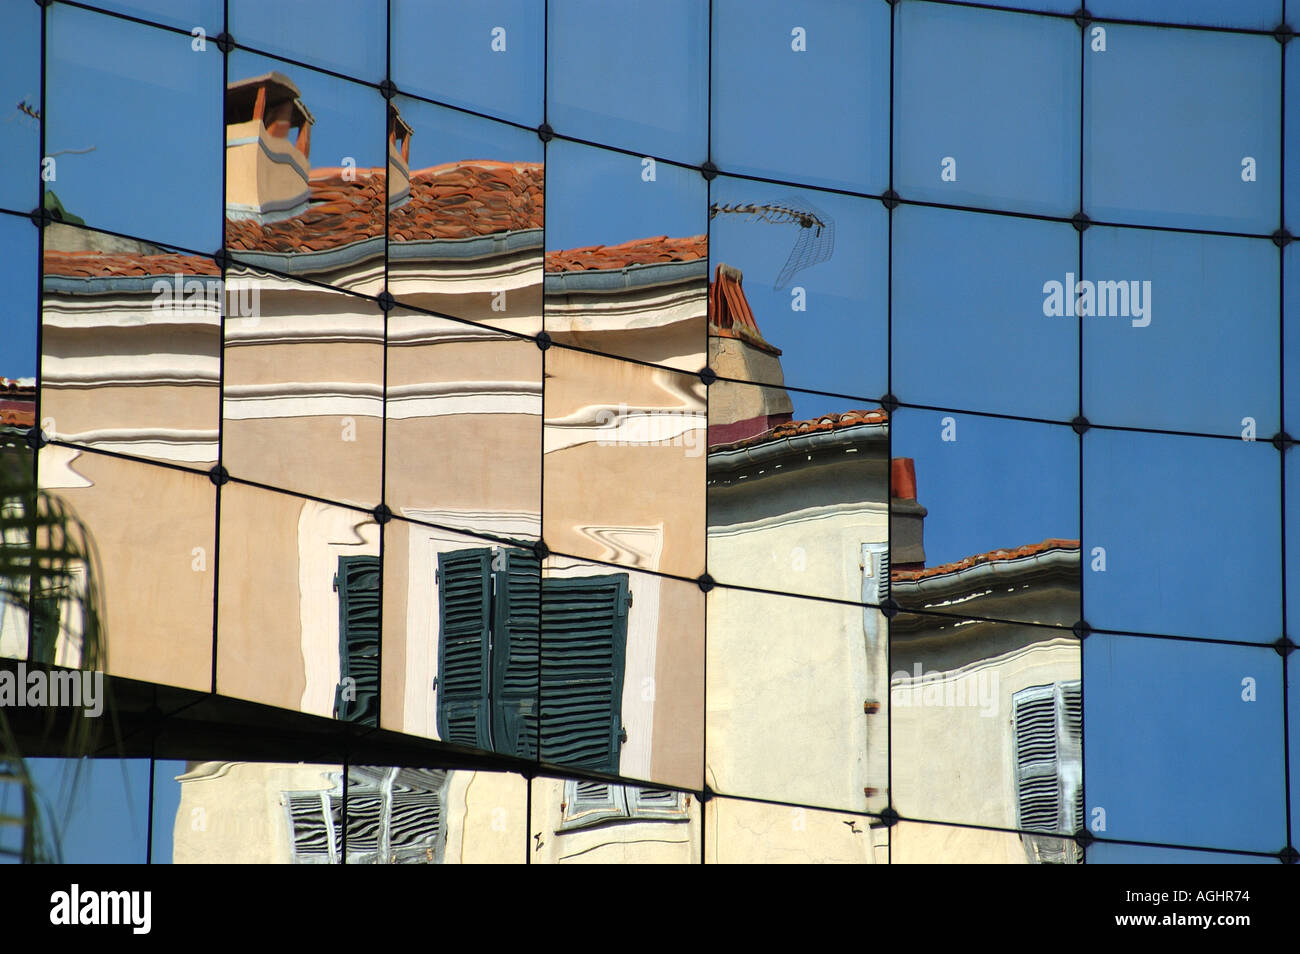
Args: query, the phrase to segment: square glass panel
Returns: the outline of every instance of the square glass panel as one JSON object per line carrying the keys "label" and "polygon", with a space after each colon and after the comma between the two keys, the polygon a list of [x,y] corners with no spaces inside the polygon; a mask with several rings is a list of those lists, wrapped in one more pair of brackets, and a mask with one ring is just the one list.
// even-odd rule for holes
{"label": "square glass panel", "polygon": [[1271,234],[1277,227],[1280,154],[1279,122],[1281,66],[1277,44],[1270,36],[1216,33],[1208,31],[1097,24],[1105,35],[1091,38],[1085,56],[1084,212],[1095,221]]}
{"label": "square glass panel", "polygon": [[703,828],[699,801],[692,793],[634,785],[545,777],[532,779],[532,836],[530,840],[530,861],[537,864],[699,864]]}
{"label": "square glass panel", "polygon": [[780,0],[717,0],[712,5],[712,159],[723,171],[878,194],[889,186],[890,6],[841,0],[820,0],[793,8]]}
{"label": "square glass panel", "polygon": [[325,12],[314,0],[227,0],[230,31],[241,45],[350,75],[367,82],[379,83],[385,76],[387,17],[385,0],[356,0],[343,5],[330,5]]}
{"label": "square glass panel", "polygon": [[1078,272],[1077,234],[1069,224],[914,206],[901,206],[894,211],[892,309],[892,389],[899,399],[909,403],[1070,421],[1078,411],[1078,322],[1051,292]]}
{"label": "square glass panel", "polygon": [[1084,643],[1086,800],[1089,831],[1103,837],[1179,846],[1262,851],[1279,851],[1287,841],[1284,769],[1282,663],[1272,647],[1250,647],[1095,634]]}
{"label": "square glass panel", "polygon": [[899,7],[895,33],[894,188],[906,198],[966,206],[988,207],[1070,217],[1079,209],[1079,28],[1069,19],[980,10],[943,4],[905,3]]}

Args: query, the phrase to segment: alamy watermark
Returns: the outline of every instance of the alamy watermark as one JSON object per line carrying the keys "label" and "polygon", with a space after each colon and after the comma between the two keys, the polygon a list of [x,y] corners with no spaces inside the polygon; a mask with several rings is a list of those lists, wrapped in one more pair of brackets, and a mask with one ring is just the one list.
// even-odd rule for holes
{"label": "alamy watermark", "polygon": [[260,289],[255,281],[236,279],[225,280],[217,277],[196,277],[177,273],[172,276],[155,280],[151,288],[154,295],[152,311],[159,312],[209,311],[219,309],[224,297],[226,317],[257,318],[260,314]]}
{"label": "alamy watermark", "polygon": [[996,670],[981,670],[961,678],[945,678],[945,674],[937,671],[923,672],[921,662],[913,664],[913,671],[899,670],[892,674],[890,700],[893,707],[914,707],[979,708],[981,717],[991,717],[997,714],[999,706],[999,676]]}
{"label": "alamy watermark", "polygon": [[1129,318],[1133,327],[1146,327],[1151,323],[1152,285],[1151,280],[1110,280],[1100,281],[1084,280],[1076,281],[1075,274],[1067,271],[1064,282],[1050,280],[1043,284],[1043,315],[1050,317],[1114,317]]}
{"label": "alamy watermark", "polygon": [[595,417],[601,433],[597,440],[598,446],[668,446],[685,448],[685,457],[698,457],[704,453],[707,440],[707,430],[703,425],[704,415],[690,412],[647,410],[630,410],[626,404],[619,404],[618,409],[608,408],[600,410]]}
{"label": "alamy watermark", "polygon": [[103,672],[82,670],[52,670],[36,669],[28,672],[25,663],[19,661],[15,671],[0,669],[0,708],[83,707],[83,717],[98,717],[103,713]]}

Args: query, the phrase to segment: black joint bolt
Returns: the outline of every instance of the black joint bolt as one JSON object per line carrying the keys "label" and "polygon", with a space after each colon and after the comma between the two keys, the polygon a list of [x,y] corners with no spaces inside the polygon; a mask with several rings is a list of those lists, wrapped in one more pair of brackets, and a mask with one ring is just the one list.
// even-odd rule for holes
{"label": "black joint bolt", "polygon": [[1072,224],[1078,232],[1082,233],[1090,226],[1091,222],[1090,218],[1080,210],[1071,219]]}
{"label": "black joint bolt", "polygon": [[702,592],[708,593],[715,587],[715,581],[707,572],[700,575],[697,579],[697,584]]}
{"label": "black joint bolt", "polygon": [[700,168],[701,174],[706,181],[711,181],[718,175],[718,167],[710,160],[704,162]]}
{"label": "black joint bolt", "polygon": [[538,348],[543,351],[548,350],[552,343],[551,336],[544,330],[538,333],[535,338],[535,341]]}
{"label": "black joint bolt", "polygon": [[891,596],[880,603],[880,610],[886,618],[891,620],[900,613],[901,607]]}
{"label": "black joint bolt", "polygon": [[717,378],[716,372],[707,365],[698,372],[701,382],[707,387],[716,382]]}
{"label": "black joint bolt", "polygon": [[1295,30],[1286,22],[1282,22],[1274,29],[1273,34],[1275,40],[1284,46],[1294,38],[1295,34]]}
{"label": "black joint bolt", "polygon": [[1280,431],[1269,440],[1277,450],[1284,451],[1295,444],[1295,442],[1286,431]]}
{"label": "black joint bolt", "polygon": [[1285,659],[1296,647],[1296,644],[1287,635],[1283,635],[1272,644],[1276,652]]}
{"label": "black joint bolt", "polygon": [[1071,425],[1076,434],[1082,435],[1092,426],[1086,417],[1080,415],[1071,420]]}
{"label": "black joint bolt", "polygon": [[886,393],[880,400],[881,407],[892,415],[900,405],[899,400],[891,393]]}
{"label": "black joint bolt", "polygon": [[386,289],[378,296],[377,301],[379,308],[386,313],[392,310],[396,304],[394,297]]}
{"label": "black joint bolt", "polygon": [[880,821],[887,827],[892,827],[900,821],[900,815],[891,805],[884,808],[880,814]]}
{"label": "black joint bolt", "polygon": [[1285,228],[1280,228],[1270,235],[1274,243],[1277,247],[1282,248],[1286,247],[1294,238]]}
{"label": "black joint bolt", "polygon": [[371,511],[376,522],[382,525],[388,523],[393,518],[393,514],[390,508],[385,503],[380,503]]}
{"label": "black joint bolt", "polygon": [[46,227],[54,221],[54,217],[50,211],[42,207],[38,207],[31,212],[29,217],[36,227],[42,229]]}
{"label": "black joint bolt", "polygon": [[47,442],[46,437],[41,429],[37,426],[33,426],[25,433],[25,442],[30,449],[38,450],[44,446]]}
{"label": "black joint bolt", "polygon": [[533,543],[532,549],[535,556],[539,561],[546,559],[550,552],[548,547],[543,540],[539,539]]}
{"label": "black joint bolt", "polygon": [[897,207],[901,202],[899,194],[890,188],[881,195],[881,200],[887,209],[891,211]]}
{"label": "black joint bolt", "polygon": [[392,100],[398,94],[398,90],[395,84],[389,78],[385,78],[379,85],[379,90],[386,100]]}
{"label": "black joint bolt", "polygon": [[1072,630],[1074,636],[1081,641],[1086,639],[1093,631],[1090,625],[1084,620],[1081,619],[1073,625]]}
{"label": "black joint bolt", "polygon": [[212,467],[208,473],[210,479],[213,484],[217,486],[221,486],[229,482],[230,478],[228,471],[222,465],[218,464]]}
{"label": "black joint bolt", "polygon": [[236,46],[233,36],[227,32],[223,31],[216,36],[214,40],[219,50],[224,53],[229,53]]}
{"label": "black joint bolt", "polygon": [[536,130],[540,140],[544,143],[549,142],[555,135],[552,127],[547,123],[543,122]]}
{"label": "black joint bolt", "polygon": [[1092,17],[1090,13],[1085,7],[1080,7],[1073,15],[1076,24],[1082,28],[1086,28],[1092,21]]}

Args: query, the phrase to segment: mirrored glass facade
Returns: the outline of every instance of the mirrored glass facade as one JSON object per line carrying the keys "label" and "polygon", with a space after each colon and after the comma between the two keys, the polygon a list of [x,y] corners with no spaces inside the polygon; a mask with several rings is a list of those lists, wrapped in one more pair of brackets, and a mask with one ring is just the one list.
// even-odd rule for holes
{"label": "mirrored glass facade", "polygon": [[[1300,69],[1295,0],[1038,2],[631,0],[14,2],[0,60],[0,579],[0,859],[174,863],[1294,863],[1300,719],[1294,611],[1300,592],[1300,226]],[[41,722],[49,712],[78,730],[57,746]]]}

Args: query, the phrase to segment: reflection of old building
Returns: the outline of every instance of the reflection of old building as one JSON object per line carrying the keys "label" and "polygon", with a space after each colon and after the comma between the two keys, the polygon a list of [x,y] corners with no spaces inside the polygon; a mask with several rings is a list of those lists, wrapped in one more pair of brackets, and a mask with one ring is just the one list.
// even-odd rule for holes
{"label": "reflection of old building", "polygon": [[[1001,833],[970,827],[904,825],[893,836],[894,860],[1074,862],[1082,859],[1075,843],[1049,834],[1072,834],[1082,827],[1080,649],[1071,629],[1078,617],[1079,540],[1049,539],[1036,544],[978,554],[956,562],[926,568],[914,562],[892,571],[890,594],[901,610],[890,622],[891,657],[890,716],[894,749],[927,753],[927,759],[894,760],[893,801],[904,816],[962,821],[977,825],[1044,833],[1012,839]],[[916,479],[907,460],[894,491],[915,508]],[[935,759],[946,768],[940,776],[929,770]]]}

